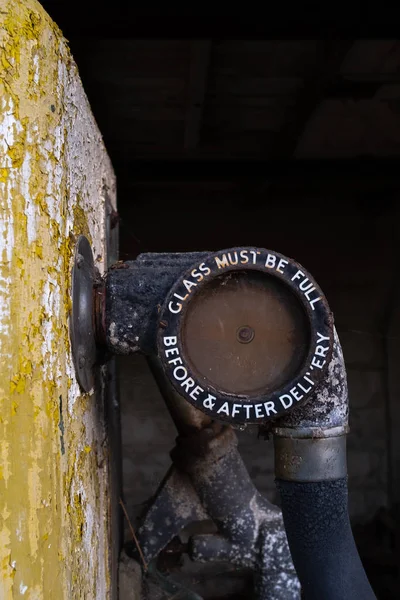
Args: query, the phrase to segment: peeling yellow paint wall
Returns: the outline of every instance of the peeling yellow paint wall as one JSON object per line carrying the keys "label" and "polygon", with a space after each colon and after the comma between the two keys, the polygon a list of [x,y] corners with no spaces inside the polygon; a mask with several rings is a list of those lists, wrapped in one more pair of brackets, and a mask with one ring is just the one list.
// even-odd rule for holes
{"label": "peeling yellow paint wall", "polygon": [[113,172],[73,62],[62,34],[35,0],[0,0],[0,600],[20,598],[35,600],[108,599],[110,586],[108,549],[109,521],[107,446],[103,418],[103,400],[94,394],[82,395],[76,380],[70,350],[68,319],[70,308],[70,279],[72,254],[76,238],[81,232],[89,236],[99,271],[103,272],[105,263],[105,193],[115,202],[115,185]]}

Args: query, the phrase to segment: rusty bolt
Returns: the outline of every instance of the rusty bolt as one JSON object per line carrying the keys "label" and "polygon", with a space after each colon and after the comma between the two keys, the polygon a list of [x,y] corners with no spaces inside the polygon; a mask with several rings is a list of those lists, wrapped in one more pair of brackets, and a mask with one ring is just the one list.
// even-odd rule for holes
{"label": "rusty bolt", "polygon": [[83,265],[84,261],[84,257],[83,255],[78,253],[76,260],[77,267],[79,268]]}
{"label": "rusty bolt", "polygon": [[241,326],[237,331],[237,340],[241,343],[245,344],[249,343],[254,339],[255,333],[253,329],[251,327],[247,326]]}

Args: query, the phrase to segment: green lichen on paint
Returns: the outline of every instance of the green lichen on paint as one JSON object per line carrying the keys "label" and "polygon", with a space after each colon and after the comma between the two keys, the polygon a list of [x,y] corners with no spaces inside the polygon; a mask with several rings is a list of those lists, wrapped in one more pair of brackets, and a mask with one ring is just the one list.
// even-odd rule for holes
{"label": "green lichen on paint", "polygon": [[0,302],[2,309],[0,316],[0,599],[8,600],[24,595],[28,600],[52,599],[96,598],[97,588],[105,599],[108,593],[107,519],[104,479],[108,473],[99,467],[99,445],[96,440],[105,434],[93,416],[93,396],[79,393],[72,369],[68,322],[71,307],[70,276],[76,236],[84,234],[101,246],[93,215],[88,216],[86,183],[83,177],[80,190],[73,190],[67,175],[70,169],[68,150],[73,123],[68,111],[67,87],[77,81],[77,74],[61,33],[35,0],[0,0],[0,237]]}

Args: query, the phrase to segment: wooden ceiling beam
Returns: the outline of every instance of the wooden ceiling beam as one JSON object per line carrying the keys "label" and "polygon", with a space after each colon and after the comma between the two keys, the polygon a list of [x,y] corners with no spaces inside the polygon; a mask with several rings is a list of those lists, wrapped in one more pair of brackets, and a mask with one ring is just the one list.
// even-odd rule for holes
{"label": "wooden ceiling beam", "polygon": [[388,86],[400,86],[400,74],[394,72],[378,73],[342,73],[337,75],[325,89],[325,98],[337,97],[344,98],[372,98],[381,87]]}
{"label": "wooden ceiling beam", "polygon": [[289,115],[284,127],[278,134],[278,140],[273,152],[274,157],[279,158],[291,157],[294,156],[297,146],[304,131],[310,119],[315,111],[323,100],[328,89],[337,78],[342,64],[353,44],[352,40],[335,42],[320,42],[321,48],[321,53],[325,54],[317,67],[315,74],[310,80],[306,82],[296,99],[296,104],[293,111]]}
{"label": "wooden ceiling beam", "polygon": [[[190,6],[190,14],[183,10],[164,9],[164,15],[157,14],[157,8],[151,2],[144,8],[136,3],[116,2],[106,10],[99,10],[96,3],[87,2],[84,10],[81,2],[58,0],[41,0],[42,5],[63,31],[67,38],[126,39],[253,39],[307,39],[336,38],[345,36],[371,38],[398,37],[399,8],[395,5],[390,9],[377,2],[367,8],[362,0],[339,7],[336,2],[314,3],[312,9],[306,11],[302,3],[288,5],[276,3],[268,6],[267,16],[262,18],[248,10],[247,16],[242,9],[224,16],[208,15],[205,8]],[[196,8],[197,16],[192,15]]]}
{"label": "wooden ceiling beam", "polygon": [[289,178],[296,182],[325,181],[339,180],[344,183],[358,180],[369,181],[379,181],[381,186],[395,185],[399,188],[400,157],[379,158],[367,157],[360,157],[351,159],[275,159],[261,160],[256,158],[245,160],[240,159],[198,160],[189,159],[177,160],[170,160],[162,158],[156,160],[148,159],[138,159],[119,164],[117,172],[118,179],[121,184],[138,182],[203,181],[201,180],[218,181],[263,180],[267,177],[272,181],[280,181],[290,183]]}

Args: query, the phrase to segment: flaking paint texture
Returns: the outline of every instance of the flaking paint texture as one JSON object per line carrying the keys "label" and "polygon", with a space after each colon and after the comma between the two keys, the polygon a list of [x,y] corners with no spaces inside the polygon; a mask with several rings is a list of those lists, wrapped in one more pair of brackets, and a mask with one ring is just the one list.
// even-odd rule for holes
{"label": "flaking paint texture", "polygon": [[106,599],[109,595],[109,561],[108,550],[109,522],[107,445],[103,417],[103,399],[100,393],[82,395],[75,377],[69,341],[70,277],[75,240],[81,232],[89,236],[98,268],[102,273],[105,265],[105,195],[115,199],[114,175],[74,64],[62,34],[35,0],[0,0],[0,599]]}

